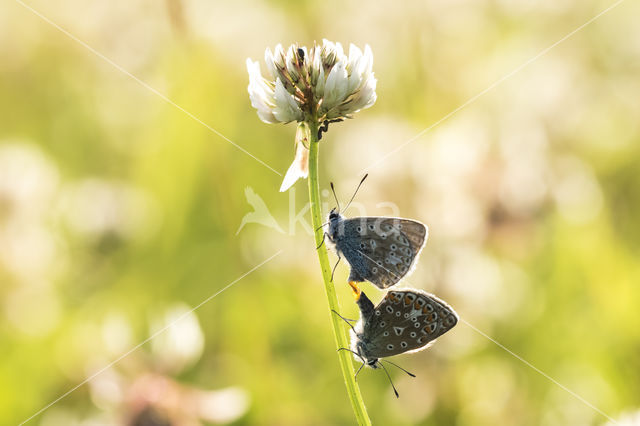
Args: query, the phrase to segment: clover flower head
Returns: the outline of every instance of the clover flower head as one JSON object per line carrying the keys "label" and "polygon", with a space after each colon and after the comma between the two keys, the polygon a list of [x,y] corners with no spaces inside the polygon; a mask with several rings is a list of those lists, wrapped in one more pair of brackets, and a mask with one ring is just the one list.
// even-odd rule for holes
{"label": "clover flower head", "polygon": [[376,80],[372,71],[373,57],[370,47],[365,45],[364,52],[351,43],[348,56],[344,52],[340,43],[334,43],[325,39],[321,45],[315,45],[310,49],[293,44],[285,51],[282,45],[277,45],[273,52],[268,47],[265,52],[265,62],[267,71],[263,77],[258,62],[247,58],[247,68],[250,80],[248,90],[252,106],[257,109],[258,115],[264,122],[271,123],[315,120],[319,123],[350,118],[352,114],[373,105],[376,100]]}
{"label": "clover flower head", "polygon": [[[286,50],[278,44],[272,52],[268,47],[265,52],[266,73],[263,77],[259,63],[248,58],[246,63],[249,76],[248,90],[252,106],[256,109],[261,120],[267,123],[287,123],[295,121],[299,123],[314,123],[320,127],[319,136],[328,129],[328,124],[351,118],[353,114],[374,104],[376,100],[376,79],[372,71],[373,57],[370,47],[365,45],[364,52],[354,44],[350,45],[348,55],[344,53],[342,45],[324,39],[321,45],[315,44],[309,49],[293,44]],[[281,191],[288,189],[298,178],[307,176],[307,156],[302,150],[306,149],[301,137],[296,137],[296,156],[284,179]]]}

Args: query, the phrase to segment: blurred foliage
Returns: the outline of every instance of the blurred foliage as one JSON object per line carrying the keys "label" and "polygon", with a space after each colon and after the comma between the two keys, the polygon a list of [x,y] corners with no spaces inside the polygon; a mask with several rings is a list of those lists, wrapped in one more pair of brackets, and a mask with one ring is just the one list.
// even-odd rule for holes
{"label": "blurred foliage", "polygon": [[[640,385],[640,221],[640,83],[639,4],[626,1],[409,144],[402,144],[607,7],[608,2],[413,2],[398,4],[263,2],[145,1],[85,2],[66,0],[55,5],[36,0],[27,3],[100,53],[94,54],[16,2],[0,4],[0,403],[0,424],[21,422],[147,338],[176,313],[199,306],[192,316],[166,331],[32,419],[34,424],[195,424],[202,422],[249,424],[351,424],[353,419],[338,367],[312,239],[306,226],[293,218],[305,208],[306,188],[299,182],[291,193],[278,194],[281,178],[182,111],[181,107],[281,173],[292,160],[294,127],[263,125],[248,102],[245,57],[261,58],[265,47],[324,38],[373,47],[379,102],[352,121],[334,126],[322,141],[323,186],[333,179],[345,200],[367,168],[372,175],[359,194],[357,207],[368,214],[389,214],[389,206],[430,225],[430,238],[416,271],[405,283],[437,294],[456,308],[462,318],[613,417],[639,409]],[[391,372],[402,397],[396,400],[383,373],[366,369],[358,378],[374,424],[538,425],[604,424],[607,419],[462,322],[429,350],[395,359],[418,378]],[[243,193],[248,186],[262,198],[285,233],[249,223],[236,235],[242,217],[251,210]],[[358,316],[346,285],[347,268],[342,265],[335,277],[345,316]],[[280,250],[282,254],[243,278],[243,274]],[[133,76],[171,99],[175,106],[134,80]],[[238,282],[206,303],[198,304],[242,276]],[[132,75],[127,75],[100,57],[101,53]],[[382,297],[372,286],[365,286],[372,299]]]}

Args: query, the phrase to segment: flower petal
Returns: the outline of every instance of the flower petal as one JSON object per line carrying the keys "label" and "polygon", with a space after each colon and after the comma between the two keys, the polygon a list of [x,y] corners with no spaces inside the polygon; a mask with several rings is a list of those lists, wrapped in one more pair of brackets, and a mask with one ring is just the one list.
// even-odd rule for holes
{"label": "flower petal", "polygon": [[323,111],[328,111],[342,101],[347,96],[348,78],[345,61],[339,61],[334,66],[328,75],[324,90],[324,100],[322,105]]}
{"label": "flower petal", "polygon": [[309,150],[301,143],[297,143],[295,158],[284,177],[282,184],[280,188],[280,192],[283,192],[287,190],[299,179],[308,177],[308,162]]}
{"label": "flower petal", "polygon": [[279,121],[287,123],[296,120],[302,120],[303,116],[302,111],[291,94],[289,94],[282,83],[282,81],[278,78],[276,82],[274,98],[275,98],[275,108],[273,112],[275,116]]}
{"label": "flower petal", "polygon": [[270,75],[269,76],[272,80],[278,77],[278,72],[274,62],[274,57],[270,49],[268,47],[265,51],[265,63]]}
{"label": "flower petal", "polygon": [[269,87],[264,78],[262,78],[258,62],[254,62],[248,58],[246,62],[249,78],[248,92],[250,97],[251,105],[256,109],[261,120],[267,123],[277,123],[278,121],[272,111],[275,103],[273,90]]}

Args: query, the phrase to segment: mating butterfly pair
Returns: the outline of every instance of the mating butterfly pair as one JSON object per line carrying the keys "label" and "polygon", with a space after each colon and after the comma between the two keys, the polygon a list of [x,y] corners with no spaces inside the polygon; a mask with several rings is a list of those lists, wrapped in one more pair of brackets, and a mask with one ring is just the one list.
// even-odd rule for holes
{"label": "mating butterfly pair", "polygon": [[[346,219],[334,208],[329,214],[328,231],[325,235],[334,246],[338,256],[338,263],[343,255],[351,268],[348,280],[355,293],[361,316],[355,326],[345,319],[352,329],[351,349],[341,348],[350,351],[363,362],[356,375],[360,372],[364,365],[374,368],[384,367],[380,358],[424,349],[438,337],[453,328],[458,320],[458,316],[450,306],[433,295],[412,289],[389,291],[377,306],[357,287],[357,282],[368,281],[382,289],[393,286],[412,271],[419,255],[426,242],[428,231],[424,224],[410,219],[379,217],[359,217]],[[395,394],[399,395],[392,383]],[[366,174],[355,193],[365,179]]]}

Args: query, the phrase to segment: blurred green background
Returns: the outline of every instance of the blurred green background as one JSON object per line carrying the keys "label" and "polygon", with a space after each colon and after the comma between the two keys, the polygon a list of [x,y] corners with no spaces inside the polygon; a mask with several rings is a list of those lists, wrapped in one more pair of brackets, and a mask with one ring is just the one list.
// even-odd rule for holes
{"label": "blurred green background", "polygon": [[[339,371],[324,293],[305,208],[307,182],[299,182],[290,193],[278,193],[281,177],[160,97],[160,93],[283,174],[293,158],[294,126],[262,124],[248,102],[245,58],[262,59],[266,46],[327,39],[373,47],[378,102],[349,122],[334,125],[322,140],[321,167],[323,189],[332,180],[345,201],[367,168],[370,174],[350,214],[399,214],[426,222],[431,234],[415,273],[404,283],[442,296],[467,321],[615,419],[640,409],[640,219],[640,50],[639,3],[627,0],[392,155],[384,157],[613,3],[604,1],[446,1],[389,3],[260,1],[208,2],[203,0],[125,1],[32,0],[25,3],[112,61],[113,65],[52,26],[19,2],[6,1],[0,9],[0,424],[18,424],[176,319],[182,319],[29,421],[33,425],[174,424],[352,424],[354,420]],[[472,425],[602,425],[608,419],[462,322],[429,350],[393,359],[418,376],[413,380],[397,369],[391,373],[402,397],[396,399],[383,372],[367,369],[358,378],[373,424]],[[243,216],[253,210],[244,196],[247,186],[262,198],[283,232],[251,222],[237,232]],[[345,284],[348,268],[342,264],[336,274],[336,284],[345,316],[359,315]],[[281,250],[280,254],[189,314],[193,308]],[[376,301],[382,294],[367,283],[364,290]]]}

